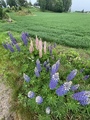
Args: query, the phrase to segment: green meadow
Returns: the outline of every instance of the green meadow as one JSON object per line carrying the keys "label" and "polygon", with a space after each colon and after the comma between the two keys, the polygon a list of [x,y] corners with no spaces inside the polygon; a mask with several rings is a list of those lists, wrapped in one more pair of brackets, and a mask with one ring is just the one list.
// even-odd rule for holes
{"label": "green meadow", "polygon": [[25,15],[27,16],[19,15],[19,14],[14,12],[10,13],[9,14],[9,15],[13,21],[12,23],[1,23],[0,21],[0,33],[9,31],[13,32],[20,33],[24,31],[28,32],[29,33],[31,37],[35,37],[36,35],[44,40],[51,42],[53,42],[53,41],[62,45],[78,48],[89,48],[90,46],[90,23],[89,25],[90,18],[90,14],[84,13],[61,13],[43,12],[35,12],[35,11],[30,15]]}

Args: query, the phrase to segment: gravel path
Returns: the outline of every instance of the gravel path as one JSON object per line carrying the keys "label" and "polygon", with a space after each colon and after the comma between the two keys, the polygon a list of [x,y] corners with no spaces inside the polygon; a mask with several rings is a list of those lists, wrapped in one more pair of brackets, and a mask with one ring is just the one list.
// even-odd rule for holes
{"label": "gravel path", "polygon": [[22,120],[19,114],[13,113],[10,111],[11,103],[10,105],[11,99],[11,89],[6,85],[5,84],[3,80],[3,78],[4,77],[0,76],[0,120]]}
{"label": "gravel path", "polygon": [[4,82],[2,80],[2,76],[0,76],[0,120],[15,120],[12,113],[11,114],[9,110],[11,106],[10,102],[11,100],[10,95],[11,97],[11,92],[10,88],[6,86]]}

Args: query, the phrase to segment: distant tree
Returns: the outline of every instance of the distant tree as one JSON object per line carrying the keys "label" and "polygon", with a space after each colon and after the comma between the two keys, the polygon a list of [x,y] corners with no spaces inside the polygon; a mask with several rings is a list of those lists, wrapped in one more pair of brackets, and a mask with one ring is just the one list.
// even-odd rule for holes
{"label": "distant tree", "polygon": [[41,10],[45,10],[45,9],[57,12],[64,12],[68,11],[71,5],[72,1],[73,0],[38,0]]}
{"label": "distant tree", "polygon": [[63,8],[64,12],[67,12],[71,6],[72,2],[72,0],[63,0]]}
{"label": "distant tree", "polygon": [[8,6],[9,4],[10,7],[15,6],[17,5],[15,0],[6,0]]}
{"label": "distant tree", "polygon": [[63,12],[63,4],[62,0],[53,0],[52,5],[52,11],[59,12]]}
{"label": "distant tree", "polygon": [[6,7],[6,4],[4,0],[1,0],[1,3],[3,7]]}
{"label": "distant tree", "polygon": [[28,0],[18,0],[19,5],[21,6],[25,6],[25,5],[27,1]]}
{"label": "distant tree", "polygon": [[0,19],[2,19],[3,15],[3,11],[1,1],[0,2]]}
{"label": "distant tree", "polygon": [[45,11],[46,7],[46,0],[39,0],[40,9],[43,11]]}

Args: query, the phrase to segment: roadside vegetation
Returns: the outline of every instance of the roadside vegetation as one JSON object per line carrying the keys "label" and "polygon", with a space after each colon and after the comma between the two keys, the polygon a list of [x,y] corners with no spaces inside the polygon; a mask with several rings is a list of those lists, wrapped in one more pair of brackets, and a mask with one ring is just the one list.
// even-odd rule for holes
{"label": "roadside vegetation", "polygon": [[[62,119],[69,120],[89,120],[90,116],[89,112],[90,110],[90,51],[90,37],[89,33],[90,29],[89,23],[90,15],[82,13],[56,13],[48,11],[46,12],[42,12],[36,8],[23,8],[19,11],[11,10],[8,14],[12,21],[5,21],[4,19],[0,21],[0,69],[0,75],[4,75],[7,85],[11,86],[12,90],[12,106],[11,110],[13,110],[21,114],[22,120],[64,120]],[[28,12],[28,14],[23,14],[23,11]]]}

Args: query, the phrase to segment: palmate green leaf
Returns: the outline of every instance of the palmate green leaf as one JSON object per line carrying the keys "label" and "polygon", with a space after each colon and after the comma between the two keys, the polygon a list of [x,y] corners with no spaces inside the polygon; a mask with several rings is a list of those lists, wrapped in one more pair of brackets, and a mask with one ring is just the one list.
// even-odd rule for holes
{"label": "palmate green leaf", "polygon": [[80,106],[78,102],[76,101],[71,101],[67,103],[66,102],[67,109],[74,111],[78,111]]}
{"label": "palmate green leaf", "polygon": [[53,94],[48,94],[47,99],[48,104],[56,106],[57,104],[57,96],[56,96]]}
{"label": "palmate green leaf", "polygon": [[28,64],[23,64],[21,67],[21,71],[22,73],[26,72],[28,68]]}
{"label": "palmate green leaf", "polygon": [[47,84],[43,86],[41,90],[42,93],[46,95],[49,94],[50,91],[49,86],[48,84]]}

